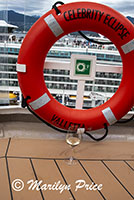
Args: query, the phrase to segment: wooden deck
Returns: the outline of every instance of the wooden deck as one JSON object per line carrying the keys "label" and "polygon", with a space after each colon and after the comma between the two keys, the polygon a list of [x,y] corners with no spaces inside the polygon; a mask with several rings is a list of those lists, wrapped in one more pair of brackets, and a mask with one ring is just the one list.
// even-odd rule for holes
{"label": "wooden deck", "polygon": [[[88,141],[82,141],[80,145],[75,150],[75,157],[78,158],[78,164],[72,166],[66,165],[65,159],[69,156],[70,152],[69,146],[65,142],[64,140],[28,139],[0,139],[0,200],[22,200],[26,199],[31,200],[75,200],[104,200],[102,199],[111,200],[130,200],[134,199],[134,142],[129,142],[125,141],[123,142],[105,141],[97,143]],[[30,180],[34,180],[43,181],[41,185],[48,184],[52,184],[53,185],[59,182],[65,186],[70,184],[70,190],[65,190],[60,193],[61,190],[45,190],[43,189],[38,191],[29,189],[30,184],[26,183]],[[78,183],[75,182],[81,180],[87,184],[88,188],[92,183],[97,184],[102,184],[102,190],[90,191],[92,190],[86,190],[84,183],[76,192],[76,185],[78,188]],[[20,191],[15,191],[13,183],[14,179],[21,179],[24,184],[24,188]],[[17,189],[21,189],[22,183],[16,183]]]}

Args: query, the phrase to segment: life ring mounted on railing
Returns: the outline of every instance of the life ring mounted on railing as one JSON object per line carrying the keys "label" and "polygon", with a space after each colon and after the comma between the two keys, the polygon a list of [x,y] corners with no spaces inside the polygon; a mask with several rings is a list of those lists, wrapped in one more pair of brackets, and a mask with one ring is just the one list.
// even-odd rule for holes
{"label": "life ring mounted on railing", "polygon": [[[18,59],[17,68],[19,84],[24,97],[30,96],[30,98],[26,101],[33,111],[41,118],[52,125],[61,129],[67,130],[69,126],[73,124],[74,126],[92,130],[103,128],[104,124],[110,125],[114,123],[126,114],[130,110],[134,103],[134,86],[133,82],[134,66],[134,27],[127,19],[116,11],[106,6],[100,4],[88,2],[79,2],[75,3],[70,3],[59,6],[60,13],[58,16],[54,8],[44,15],[35,23],[26,36],[21,47]],[[117,91],[110,100],[98,107],[87,110],[82,110],[67,108],[55,100],[49,92],[44,82],[43,71],[44,61],[49,50],[56,41],[63,36],[71,32],[79,31],[82,30],[88,30],[100,33],[110,39],[115,44],[121,55],[123,63],[123,75],[121,83]]]}

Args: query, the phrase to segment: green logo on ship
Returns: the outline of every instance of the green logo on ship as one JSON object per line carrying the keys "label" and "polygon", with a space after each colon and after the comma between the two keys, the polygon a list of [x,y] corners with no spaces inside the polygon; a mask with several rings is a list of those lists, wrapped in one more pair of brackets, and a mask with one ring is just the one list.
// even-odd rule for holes
{"label": "green logo on ship", "polygon": [[90,75],[90,71],[91,61],[87,60],[76,60],[75,69],[75,74],[78,75]]}

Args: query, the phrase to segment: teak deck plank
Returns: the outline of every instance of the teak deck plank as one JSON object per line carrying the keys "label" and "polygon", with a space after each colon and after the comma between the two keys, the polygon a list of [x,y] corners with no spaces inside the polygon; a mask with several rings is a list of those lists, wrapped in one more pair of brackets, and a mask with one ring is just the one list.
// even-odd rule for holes
{"label": "teak deck plank", "polygon": [[[130,200],[132,199],[129,195],[120,184],[114,177],[101,161],[83,161],[81,162],[84,167],[88,173],[92,177],[96,184],[103,184],[103,189],[101,190],[107,200],[119,199],[124,200]],[[117,161],[113,162],[116,166],[116,162]]]}
{"label": "teak deck plank", "polygon": [[[43,140],[37,139],[38,140],[32,139],[34,140],[26,139],[12,139],[8,153],[8,156],[29,157],[51,158],[64,158],[68,157],[69,146],[68,146],[64,140],[49,140],[41,139]],[[112,142],[106,141],[98,143],[93,142],[89,141],[82,141],[80,145],[75,149],[75,157],[81,159],[95,159],[99,160],[99,159],[103,160],[108,159],[112,159],[129,160],[134,159],[134,147],[133,149],[134,142]]]}
{"label": "teak deck plank", "polygon": [[9,140],[10,139],[0,139],[0,157],[5,156],[5,155],[7,148]]}
{"label": "teak deck plank", "polygon": [[71,185],[72,192],[75,198],[75,199],[80,200],[84,199],[85,200],[93,199],[94,200],[101,200],[103,199],[99,192],[98,191],[94,191],[86,190],[85,187],[81,188],[76,191],[75,192],[78,183],[76,183],[76,181],[83,180],[88,184],[91,185],[92,183],[92,182],[83,169],[79,163],[75,165],[69,166],[71,165],[66,164],[66,163],[63,159],[62,161],[58,160],[57,162],[67,182],[67,183]]}
{"label": "teak deck plank", "polygon": [[116,163],[112,161],[109,161],[105,162],[108,167],[115,175],[123,185],[130,193],[133,197],[134,199],[134,172],[125,162],[121,161],[116,161]]}
{"label": "teak deck plank", "polygon": [[127,162],[130,166],[130,168],[131,166],[134,171],[134,161],[127,161]]}
{"label": "teak deck plank", "polygon": [[[62,185],[66,185],[66,184],[63,179],[54,161],[52,160],[34,160],[34,159],[32,160],[37,176],[39,181],[41,180],[43,181],[41,185],[47,184],[47,187],[49,183],[50,184],[54,185],[56,181],[57,184],[60,180],[60,184],[58,185],[64,184]],[[49,200],[53,199],[57,200],[64,199],[70,199],[71,197],[71,195],[69,191],[67,190],[62,190],[64,191],[60,193],[61,190],[57,186],[58,190],[52,190],[47,189],[46,191],[44,190],[42,190],[44,197],[44,198]]]}
{"label": "teak deck plank", "polygon": [[[21,179],[24,183],[24,189],[18,192],[19,191],[14,191],[12,188],[13,198],[16,200],[27,199],[31,199],[42,200],[41,195],[39,191],[32,190],[28,190],[29,184],[27,184],[27,181],[32,180],[30,179],[36,180],[33,172],[31,164],[29,159],[25,160],[26,159],[19,159],[9,158],[8,160],[9,168],[11,183],[16,179]],[[20,186],[19,184],[18,186]]]}
{"label": "teak deck plank", "polygon": [[10,191],[8,177],[6,164],[6,160],[3,158],[1,158],[0,161],[0,199],[3,200],[7,200],[11,199],[10,195]]}

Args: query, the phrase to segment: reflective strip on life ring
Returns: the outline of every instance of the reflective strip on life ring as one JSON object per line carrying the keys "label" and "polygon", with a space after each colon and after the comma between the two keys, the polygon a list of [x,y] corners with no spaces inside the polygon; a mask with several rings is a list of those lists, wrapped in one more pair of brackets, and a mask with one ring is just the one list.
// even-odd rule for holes
{"label": "reflective strip on life ring", "polygon": [[25,73],[26,71],[26,65],[24,64],[20,64],[16,63],[16,70],[17,72],[21,72]]}
{"label": "reflective strip on life ring", "polygon": [[[39,117],[56,127],[67,130],[70,125],[74,125],[76,127],[84,128],[87,130],[93,130],[103,128],[105,123],[110,126],[122,117],[130,110],[134,103],[134,81],[133,77],[134,73],[134,27],[132,23],[128,21],[125,17],[116,11],[104,5],[91,2],[76,2],[74,3],[65,4],[58,7],[60,11],[60,15],[57,15],[54,9],[51,10],[41,17],[32,27],[29,31],[24,40],[19,53],[17,68],[19,84],[24,97],[30,96],[31,98],[27,101],[29,105]],[[115,94],[105,103],[95,108],[85,110],[73,109],[64,106],[54,99],[52,95],[49,92],[44,81],[43,71],[44,61],[49,50],[55,42],[63,36],[69,33],[78,31],[81,30],[87,30],[101,33],[103,35],[111,40],[115,45],[119,51],[123,62],[123,74],[121,83]]]}
{"label": "reflective strip on life ring", "polygon": [[125,44],[121,47],[124,53],[126,54],[134,50],[134,39]]}
{"label": "reflective strip on life ring", "polygon": [[62,28],[61,27],[52,14],[49,15],[45,18],[44,19],[47,24],[55,36],[57,37],[63,33],[64,32]]}
{"label": "reflective strip on life ring", "polygon": [[106,119],[109,124],[110,125],[111,125],[117,121],[117,120],[114,115],[110,107],[108,107],[103,110],[102,111],[102,112]]}
{"label": "reflective strip on life ring", "polygon": [[49,95],[48,97],[47,93],[46,93],[40,97],[32,102],[29,103],[29,105],[33,108],[31,109],[36,110],[47,104],[50,100]]}

